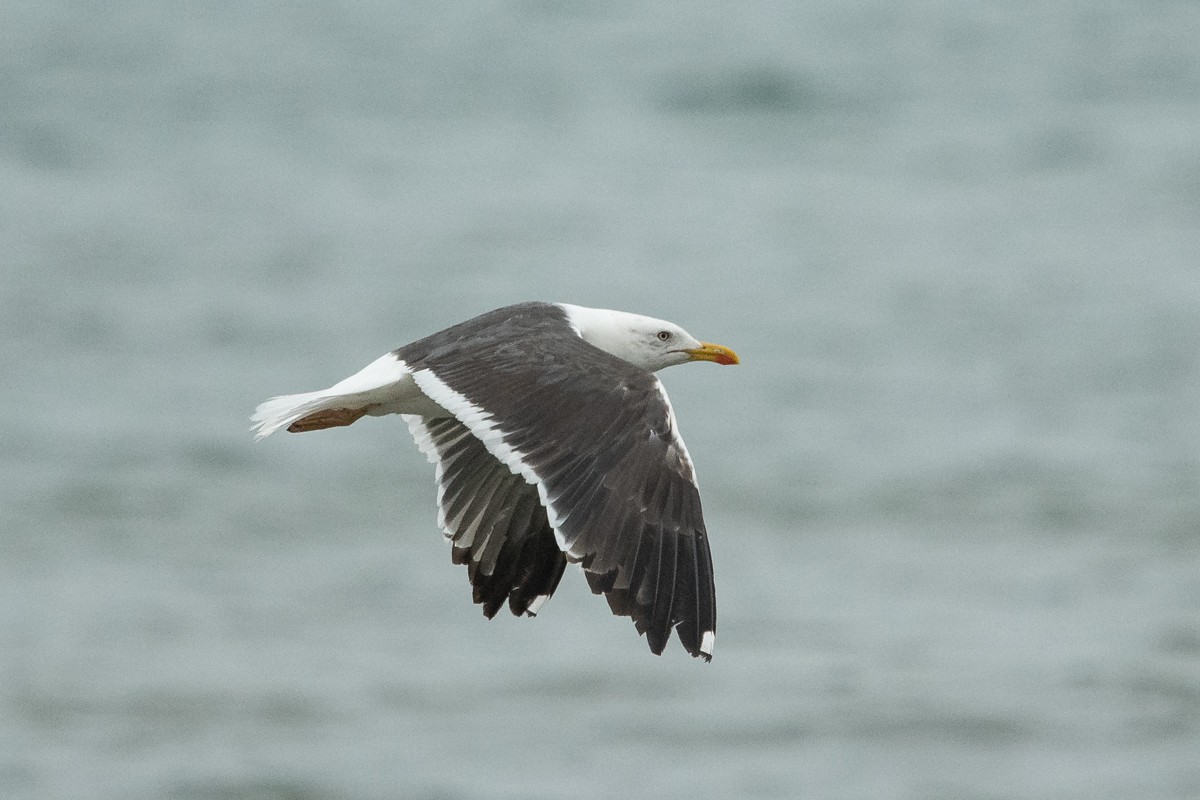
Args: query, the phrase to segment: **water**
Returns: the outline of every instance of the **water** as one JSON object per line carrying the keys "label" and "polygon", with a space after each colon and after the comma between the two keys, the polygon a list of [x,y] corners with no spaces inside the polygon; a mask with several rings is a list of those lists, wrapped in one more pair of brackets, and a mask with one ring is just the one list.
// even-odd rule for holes
{"label": "water", "polygon": [[[1190,4],[793,3],[612,5],[600,3],[188,4],[128,0],[111,4],[9,2],[0,12],[0,349],[6,380],[0,383],[0,795],[31,799],[794,797],[799,798],[1200,798],[1200,144],[1200,11]],[[327,386],[388,349],[488,308],[537,297],[666,316],[744,356],[737,370],[697,365],[663,375],[700,474],[718,577],[720,632],[713,664],[693,663],[675,643],[659,659],[571,573],[538,620],[482,619],[435,528],[432,473],[397,419],[251,445],[247,415],[267,395]]]}

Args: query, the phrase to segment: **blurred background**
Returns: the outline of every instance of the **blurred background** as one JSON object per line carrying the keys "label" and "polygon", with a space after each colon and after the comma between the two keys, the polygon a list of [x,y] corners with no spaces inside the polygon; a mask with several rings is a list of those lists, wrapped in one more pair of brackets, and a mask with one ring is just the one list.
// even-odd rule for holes
{"label": "blurred background", "polygon": [[[1200,797],[1200,11],[1196,3],[716,2],[623,3],[582,0],[292,2],[7,0],[0,24],[0,796],[36,800],[316,800],[647,797],[1148,800]],[[663,316],[742,354],[738,369],[696,365],[663,374],[701,479],[718,581],[720,632],[712,665],[691,660],[674,641],[661,659],[571,571],[537,620],[484,620],[436,527],[433,473],[397,418],[252,445],[247,416],[268,395],[326,387],[394,347],[494,307],[529,298],[563,301]]]}

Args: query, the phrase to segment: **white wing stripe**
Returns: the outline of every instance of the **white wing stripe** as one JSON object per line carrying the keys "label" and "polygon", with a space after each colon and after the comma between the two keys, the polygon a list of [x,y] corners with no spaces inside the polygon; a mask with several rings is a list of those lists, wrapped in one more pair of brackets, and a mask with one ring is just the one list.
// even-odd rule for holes
{"label": "white wing stripe", "polygon": [[526,482],[536,486],[540,500],[560,548],[576,559],[583,556],[570,551],[560,530],[565,519],[548,497],[544,481],[528,463],[525,455],[508,444],[501,430],[490,413],[470,401],[467,397],[451,388],[428,367],[413,373],[412,377],[427,396],[450,412],[461,422],[482,442],[489,452],[516,474],[521,475]]}
{"label": "white wing stripe", "polygon": [[418,448],[435,467],[435,483],[437,491],[438,525],[448,539],[452,535],[447,527],[444,510],[444,497],[445,489],[443,480],[444,470],[438,447],[425,423],[425,418],[418,415],[404,414],[402,417],[408,426],[411,434]]}
{"label": "white wing stripe", "polygon": [[662,382],[655,378],[654,385],[666,410],[669,429],[675,439],[670,444],[668,451],[677,458],[683,475],[699,490],[699,485],[694,466],[678,428],[673,408]]}

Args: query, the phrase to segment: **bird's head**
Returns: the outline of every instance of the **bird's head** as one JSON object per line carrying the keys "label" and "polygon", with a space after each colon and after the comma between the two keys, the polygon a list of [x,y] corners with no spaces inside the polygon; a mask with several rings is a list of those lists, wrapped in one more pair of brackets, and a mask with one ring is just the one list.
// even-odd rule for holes
{"label": "bird's head", "polygon": [[625,312],[560,304],[567,314],[570,323],[584,340],[595,346],[646,370],[653,371],[691,361],[710,361],[722,365],[739,364],[739,358],[733,350],[724,346],[700,341],[676,324],[663,320]]}

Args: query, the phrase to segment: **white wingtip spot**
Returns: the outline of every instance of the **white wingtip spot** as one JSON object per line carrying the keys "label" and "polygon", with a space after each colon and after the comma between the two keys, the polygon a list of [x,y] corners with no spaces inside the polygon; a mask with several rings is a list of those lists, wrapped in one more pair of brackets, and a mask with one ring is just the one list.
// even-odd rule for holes
{"label": "white wingtip spot", "polygon": [[705,631],[702,636],[700,647],[700,651],[708,656],[712,655],[715,642],[715,631]]}
{"label": "white wingtip spot", "polygon": [[535,616],[549,598],[550,595],[539,595],[532,600],[527,609],[527,613],[531,616]]}

